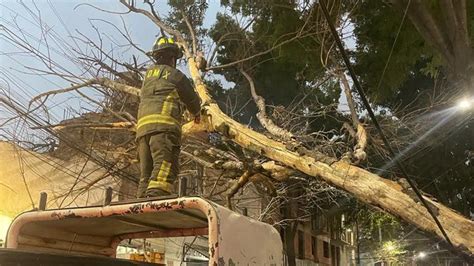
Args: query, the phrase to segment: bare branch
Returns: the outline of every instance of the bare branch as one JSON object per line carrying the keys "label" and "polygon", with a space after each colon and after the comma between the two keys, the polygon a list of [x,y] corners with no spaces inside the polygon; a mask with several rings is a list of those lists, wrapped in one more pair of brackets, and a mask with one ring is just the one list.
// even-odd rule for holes
{"label": "bare branch", "polygon": [[285,140],[289,140],[294,137],[292,133],[278,126],[267,116],[266,111],[266,107],[264,98],[260,96],[256,93],[255,85],[253,80],[250,75],[241,68],[240,71],[245,77],[248,81],[250,85],[250,88],[253,99],[258,108],[258,113],[256,114],[257,118],[264,128],[268,130],[272,134]]}
{"label": "bare branch", "polygon": [[241,188],[247,184],[251,175],[253,175],[251,172],[247,171],[245,171],[239,178],[237,182],[234,184],[232,186],[226,196],[227,200],[227,207],[232,210],[232,201],[231,203],[232,198],[238,191]]}
{"label": "bare branch", "polygon": [[87,3],[82,3],[75,6],[74,9],[75,10],[80,7],[83,6],[87,6],[95,9],[105,13],[116,14],[120,15],[124,15],[130,13],[130,11],[124,12],[118,12],[102,9],[94,5]]}
{"label": "bare branch", "polygon": [[349,108],[352,120],[353,127],[356,129],[359,123],[359,120],[356,109],[354,100],[352,95],[350,86],[348,81],[345,75],[342,71],[336,71],[336,76],[339,78],[342,89],[343,88]]}
{"label": "bare branch", "polygon": [[108,129],[106,130],[115,129],[125,129],[129,130],[134,131],[135,124],[131,122],[112,122],[110,123],[78,123],[80,124],[74,123],[70,123],[51,125],[47,125],[41,126],[31,127],[31,129],[44,129],[49,128],[55,131],[58,131],[67,128],[81,128],[102,129]]}
{"label": "bare branch", "polygon": [[95,84],[97,84],[97,79],[91,79],[83,83],[66,88],[62,89],[55,90],[42,93],[36,96],[30,101],[30,105],[34,102],[42,98],[42,97],[46,97],[46,98],[52,95],[64,93],[72,91]]}
{"label": "bare branch", "polygon": [[200,164],[205,167],[212,168],[214,167],[214,164],[206,161],[186,151],[182,150],[181,153],[182,154],[190,158],[194,161]]}
{"label": "bare branch", "polygon": [[355,106],[355,104],[348,81],[345,75],[342,71],[336,70],[336,75],[339,79],[347,100],[351,115],[353,126],[356,130],[357,128],[357,133],[353,133],[353,129],[349,131],[355,138],[357,143],[354,148],[353,156],[356,160],[357,164],[367,159],[367,155],[365,149],[367,146],[367,132],[364,126],[360,123]]}
{"label": "bare branch", "polygon": [[225,68],[237,65],[239,64],[253,59],[271,52],[276,49],[299,38],[302,36],[301,31],[300,31],[293,37],[289,39],[283,41],[277,44],[266,50],[252,55],[242,59],[229,63],[217,66],[207,67],[206,69],[207,71]]}
{"label": "bare branch", "polygon": [[276,180],[281,182],[289,179],[289,177],[296,174],[296,171],[290,168],[288,168],[284,166],[279,165],[274,161],[269,161],[261,164],[262,168],[270,173],[271,177]]}
{"label": "bare branch", "polygon": [[119,83],[106,78],[95,78],[87,81],[83,83],[66,88],[62,89],[54,90],[43,93],[36,96],[30,101],[30,106],[34,102],[43,97],[48,97],[52,95],[73,91],[78,89],[96,84],[96,85],[100,85],[119,91],[131,94],[136,96],[140,96],[140,90],[134,87]]}
{"label": "bare branch", "polygon": [[182,34],[165,23],[162,20],[157,14],[154,9],[153,6],[150,1],[146,0],[145,0],[145,4],[146,3],[150,6],[151,12],[136,7],[130,4],[125,0],[120,0],[120,4],[121,3],[128,8],[129,8],[129,10],[133,12],[142,14],[146,16],[160,28],[172,35],[177,39],[177,41],[182,47],[185,53],[187,58],[191,57],[193,55],[192,54],[189,50],[188,46]]}
{"label": "bare branch", "polygon": [[184,11],[181,11],[181,13],[186,24],[188,28],[192,41],[193,54],[196,55],[197,53],[197,41],[194,30],[190,22],[188,17]]}

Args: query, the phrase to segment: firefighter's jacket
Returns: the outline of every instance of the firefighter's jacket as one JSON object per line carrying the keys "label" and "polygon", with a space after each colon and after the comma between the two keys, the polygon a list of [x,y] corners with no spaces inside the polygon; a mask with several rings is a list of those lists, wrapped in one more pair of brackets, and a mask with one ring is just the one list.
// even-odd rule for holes
{"label": "firefighter's jacket", "polygon": [[198,114],[200,110],[200,99],[194,90],[188,78],[180,71],[167,65],[153,65],[146,72],[141,91],[141,99],[139,107],[136,134],[137,139],[145,135],[158,132],[181,132],[182,117],[184,110],[184,106],[194,115]]}

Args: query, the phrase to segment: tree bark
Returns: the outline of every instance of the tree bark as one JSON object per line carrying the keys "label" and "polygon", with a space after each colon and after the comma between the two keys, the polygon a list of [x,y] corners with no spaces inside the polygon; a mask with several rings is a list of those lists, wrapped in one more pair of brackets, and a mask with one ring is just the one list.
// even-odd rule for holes
{"label": "tree bark", "polygon": [[461,73],[465,74],[465,72],[470,63],[471,51],[470,43],[467,30],[465,26],[467,23],[465,15],[467,11],[466,9],[465,0],[441,0],[440,4],[445,23],[444,31],[449,38],[449,47],[452,51],[454,58],[454,69],[456,73]]}
{"label": "tree bark", "polygon": [[[467,9],[465,0],[440,0],[439,2],[441,11],[442,19],[436,18],[426,5],[423,0],[411,0],[408,12],[408,17],[424,40],[438,52],[448,67],[450,74],[454,77],[462,77],[468,81],[471,79],[469,70],[472,60],[473,53],[469,36],[467,25]],[[409,2],[406,0],[391,0],[389,1],[403,11]]]}
{"label": "tree bark", "polygon": [[[409,7],[408,12],[408,16],[415,27],[420,34],[426,42],[433,46],[441,55],[443,59],[450,67],[454,67],[453,55],[446,38],[442,33],[440,27],[429,11],[421,0],[412,0]],[[408,2],[405,0],[391,0],[392,3],[400,9],[404,10]]]}

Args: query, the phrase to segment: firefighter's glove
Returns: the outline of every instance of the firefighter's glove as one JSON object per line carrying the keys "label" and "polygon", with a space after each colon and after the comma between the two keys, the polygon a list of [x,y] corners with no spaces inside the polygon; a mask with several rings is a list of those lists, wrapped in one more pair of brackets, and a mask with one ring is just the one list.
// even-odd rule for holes
{"label": "firefighter's glove", "polygon": [[194,117],[194,123],[199,124],[201,121],[201,117],[200,113],[198,114]]}

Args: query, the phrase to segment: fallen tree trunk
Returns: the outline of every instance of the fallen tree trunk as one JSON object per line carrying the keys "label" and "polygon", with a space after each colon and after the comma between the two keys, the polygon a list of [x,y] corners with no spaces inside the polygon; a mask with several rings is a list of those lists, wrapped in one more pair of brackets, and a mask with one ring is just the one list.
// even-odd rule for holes
{"label": "fallen tree trunk", "polygon": [[[235,121],[222,112],[218,106],[211,98],[202,80],[193,58],[189,58],[188,65],[191,75],[195,83],[197,92],[204,103],[206,116],[205,120],[209,131],[218,131],[230,138],[239,145],[280,163],[290,168],[298,170],[308,175],[321,178],[328,183],[348,192],[361,201],[383,209],[389,213],[402,219],[429,233],[435,234],[438,238],[443,239],[442,235],[426,208],[404,192],[403,187],[396,182],[388,180],[363,169],[341,161],[334,162],[331,158],[322,158],[318,160],[309,156],[301,155],[286,148],[284,144],[271,139]],[[425,199],[438,209],[438,218],[446,231],[455,247],[471,257],[474,252],[474,222],[445,206],[425,197]]]}

